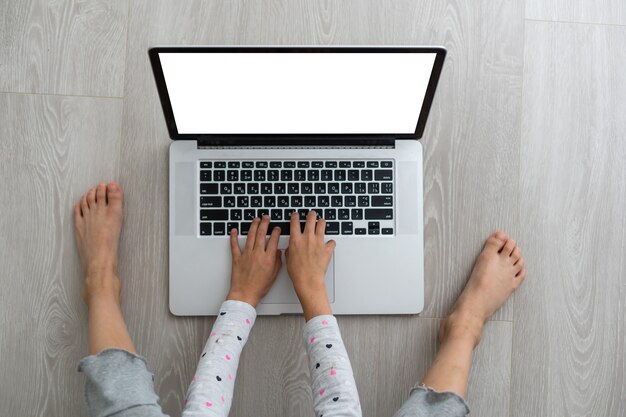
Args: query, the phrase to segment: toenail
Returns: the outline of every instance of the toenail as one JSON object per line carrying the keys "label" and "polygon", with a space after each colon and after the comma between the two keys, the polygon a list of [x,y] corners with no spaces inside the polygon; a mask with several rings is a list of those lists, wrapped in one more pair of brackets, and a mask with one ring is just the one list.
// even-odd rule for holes
{"label": "toenail", "polygon": [[114,192],[118,191],[118,189],[117,185],[113,184],[110,184],[108,185],[109,191]]}

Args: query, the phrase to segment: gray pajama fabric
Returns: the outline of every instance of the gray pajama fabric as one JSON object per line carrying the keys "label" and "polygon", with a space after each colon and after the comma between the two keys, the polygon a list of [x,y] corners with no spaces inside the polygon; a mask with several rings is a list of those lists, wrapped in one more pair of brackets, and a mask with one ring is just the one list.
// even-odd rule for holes
{"label": "gray pajama fabric", "polygon": [[[225,301],[211,333],[199,362],[196,373],[187,393],[183,416],[212,416],[227,417],[230,408],[239,357],[256,317],[256,312],[251,305],[237,301]],[[107,349],[98,354],[85,357],[78,365],[78,370],[86,375],[85,399],[90,415],[94,417],[165,417],[154,389],[153,376],[148,369],[146,360],[142,356],[119,349]],[[335,317],[330,315],[314,317],[304,327],[305,348],[308,354],[312,384],[315,417],[361,417],[361,411],[359,399],[349,359],[343,343]],[[454,393],[437,393],[425,387],[416,387],[395,417],[466,416],[469,410],[464,400]]]}

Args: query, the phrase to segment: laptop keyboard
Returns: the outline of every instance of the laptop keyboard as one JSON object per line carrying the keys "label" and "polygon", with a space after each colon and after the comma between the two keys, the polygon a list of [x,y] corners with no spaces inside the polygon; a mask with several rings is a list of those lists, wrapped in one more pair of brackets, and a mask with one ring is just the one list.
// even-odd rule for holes
{"label": "laptop keyboard", "polygon": [[265,160],[245,161],[199,160],[200,195],[199,202],[200,236],[228,236],[234,227],[243,235],[247,235],[252,219],[266,214],[270,216],[269,235],[274,226],[280,226],[282,235],[289,235],[291,213],[297,211],[300,215],[300,226],[303,231],[305,216],[311,210],[315,210],[319,219],[323,217],[327,222],[326,235],[393,235],[395,226],[394,215],[394,166],[392,160]]}

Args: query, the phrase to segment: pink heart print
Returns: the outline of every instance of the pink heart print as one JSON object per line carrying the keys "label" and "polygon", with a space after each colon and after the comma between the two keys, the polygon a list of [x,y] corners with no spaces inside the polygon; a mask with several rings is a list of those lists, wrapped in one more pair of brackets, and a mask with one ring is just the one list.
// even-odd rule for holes
{"label": "pink heart print", "polygon": [[330,372],[331,377],[332,376],[336,375],[336,370],[332,369]]}
{"label": "pink heart print", "polygon": [[326,320],[324,320],[320,323],[323,325],[328,325],[328,321]]}
{"label": "pink heart print", "polygon": [[245,318],[247,319],[245,320],[247,324],[250,324],[251,323],[249,319]]}
{"label": "pink heart print", "polygon": [[208,407],[211,407],[213,404],[209,402],[207,402],[204,404]]}
{"label": "pink heart print", "polygon": [[231,360],[231,357],[229,355],[225,355],[226,360]]}
{"label": "pink heart print", "polygon": [[321,396],[325,393],[325,390],[320,390],[319,393],[320,397]]}
{"label": "pink heart print", "polygon": [[310,342],[310,343],[314,343],[315,339],[315,337],[311,337]]}

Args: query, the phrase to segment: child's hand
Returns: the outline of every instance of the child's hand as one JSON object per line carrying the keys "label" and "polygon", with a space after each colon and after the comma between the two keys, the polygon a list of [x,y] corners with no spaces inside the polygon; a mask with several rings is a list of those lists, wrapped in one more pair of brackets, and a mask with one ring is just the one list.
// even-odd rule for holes
{"label": "child's hand", "polygon": [[255,218],[250,227],[243,252],[241,252],[238,242],[236,229],[231,232],[232,271],[231,278],[231,287],[227,299],[243,301],[248,303],[255,307],[267,293],[273,284],[282,265],[281,253],[277,248],[280,232],[280,227],[274,228],[266,245],[266,235],[269,223],[269,218],[266,214],[262,220]]}
{"label": "child's hand", "polygon": [[291,230],[289,246],[285,253],[288,273],[293,283],[294,288],[303,308],[306,321],[318,315],[332,314],[325,286],[325,274],[336,244],[333,239],[324,244],[324,237],[326,225],[325,220],[321,219],[316,223],[316,213],[312,210],[307,216],[304,232],[300,232],[299,216],[297,212],[293,213],[291,219]]}

